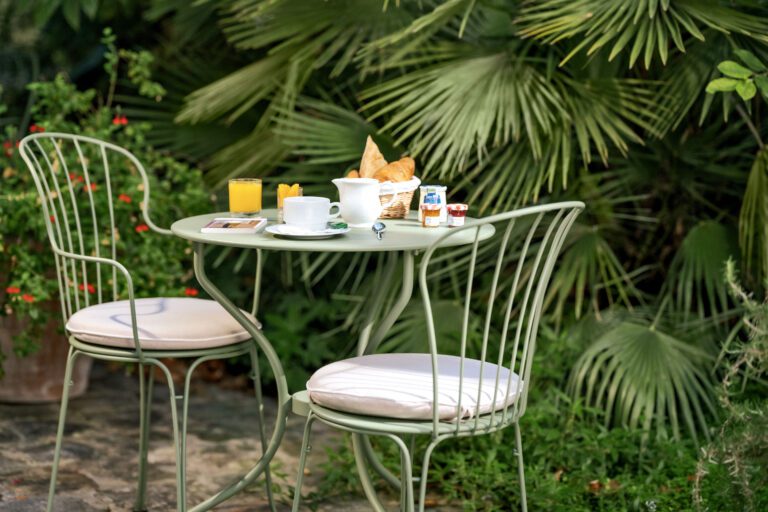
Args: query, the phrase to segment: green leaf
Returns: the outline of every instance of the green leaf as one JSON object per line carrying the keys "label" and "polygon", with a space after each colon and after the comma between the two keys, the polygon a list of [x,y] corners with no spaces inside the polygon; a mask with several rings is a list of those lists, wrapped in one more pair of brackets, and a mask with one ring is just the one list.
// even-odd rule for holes
{"label": "green leaf", "polygon": [[80,0],[82,5],[82,10],[90,19],[94,19],[98,10],[98,6],[99,0]]}
{"label": "green leaf", "polygon": [[706,90],[707,93],[713,94],[716,92],[727,92],[735,90],[738,83],[738,81],[730,78],[720,78],[713,80],[707,85]]}
{"label": "green leaf", "polygon": [[752,53],[747,50],[741,49],[736,49],[735,52],[738,57],[743,61],[745,65],[755,72],[762,72],[767,70],[766,66]]}
{"label": "green leaf", "polygon": [[752,99],[755,95],[757,90],[755,85],[752,80],[744,80],[737,83],[736,87],[736,91],[743,100],[748,101]]}
{"label": "green leaf", "polygon": [[768,77],[761,75],[755,75],[754,81],[756,85],[764,96],[768,96]]}
{"label": "green leaf", "polygon": [[733,61],[728,60],[720,63],[717,68],[725,75],[732,78],[742,79],[749,78],[753,74],[750,70],[739,64]]}
{"label": "green leaf", "polygon": [[70,27],[76,30],[79,29],[80,23],[80,8],[78,0],[64,0],[62,7],[62,12],[66,20]]}
{"label": "green leaf", "polygon": [[579,359],[573,369],[569,381],[569,390],[572,395],[584,395],[588,403],[606,410],[606,423],[622,424],[632,428],[650,429],[652,419],[660,433],[671,427],[674,438],[681,438],[678,415],[684,419],[684,424],[695,440],[699,431],[708,436],[708,425],[705,410],[714,415],[714,396],[711,377],[707,369],[708,354],[701,349],[642,321],[625,320],[598,337]]}

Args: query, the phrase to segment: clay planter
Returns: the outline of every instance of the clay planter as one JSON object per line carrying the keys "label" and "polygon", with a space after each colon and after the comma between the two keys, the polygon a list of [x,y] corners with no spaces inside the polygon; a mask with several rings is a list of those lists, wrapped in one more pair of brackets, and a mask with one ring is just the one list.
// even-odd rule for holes
{"label": "clay planter", "polygon": [[[12,346],[13,337],[20,333],[29,320],[13,316],[0,316],[0,350],[6,359],[1,363],[5,374],[0,380],[0,402],[30,403],[35,402],[53,402],[61,399],[66,362],[69,346],[67,339],[59,330],[59,317],[55,316],[45,325],[39,350],[31,355],[19,358],[13,353]],[[74,383],[70,391],[70,397],[80,396],[86,391],[93,358],[78,355],[73,372],[72,379]]]}

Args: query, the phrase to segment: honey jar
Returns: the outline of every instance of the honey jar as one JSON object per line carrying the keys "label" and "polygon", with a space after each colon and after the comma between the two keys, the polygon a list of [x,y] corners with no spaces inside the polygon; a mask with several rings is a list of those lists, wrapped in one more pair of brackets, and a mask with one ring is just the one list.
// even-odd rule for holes
{"label": "honey jar", "polygon": [[440,221],[441,205],[437,204],[432,204],[428,203],[421,206],[422,227],[439,227]]}

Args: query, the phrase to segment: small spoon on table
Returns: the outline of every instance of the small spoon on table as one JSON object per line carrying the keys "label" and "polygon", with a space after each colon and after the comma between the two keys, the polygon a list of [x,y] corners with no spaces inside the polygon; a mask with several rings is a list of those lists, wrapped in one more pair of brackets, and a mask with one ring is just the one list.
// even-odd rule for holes
{"label": "small spoon on table", "polygon": [[376,235],[378,240],[382,240],[382,238],[383,234],[386,229],[386,228],[385,224],[379,221],[377,221],[372,225],[372,229]]}

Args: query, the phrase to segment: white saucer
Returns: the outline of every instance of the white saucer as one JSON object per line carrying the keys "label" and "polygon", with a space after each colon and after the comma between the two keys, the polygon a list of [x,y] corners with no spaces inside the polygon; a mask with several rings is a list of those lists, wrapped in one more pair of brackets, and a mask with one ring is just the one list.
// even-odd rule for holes
{"label": "white saucer", "polygon": [[271,234],[287,238],[298,239],[304,239],[308,240],[315,239],[322,239],[329,238],[349,232],[351,228],[329,228],[319,231],[311,231],[296,227],[283,224],[277,224],[266,227],[265,231]]}

